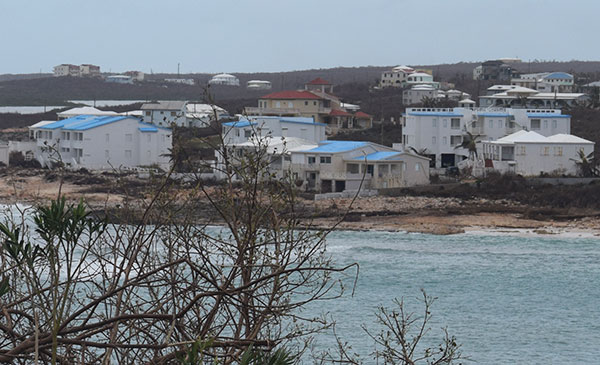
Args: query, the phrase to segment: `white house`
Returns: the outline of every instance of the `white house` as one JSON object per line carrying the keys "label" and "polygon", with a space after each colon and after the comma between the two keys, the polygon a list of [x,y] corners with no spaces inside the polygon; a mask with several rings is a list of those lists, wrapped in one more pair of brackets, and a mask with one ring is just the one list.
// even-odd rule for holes
{"label": "white house", "polygon": [[563,72],[542,72],[544,73],[523,74],[518,78],[513,78],[510,84],[534,89],[541,92],[552,93],[556,92],[565,93],[570,93],[573,91],[574,81],[573,75]]}
{"label": "white house", "polygon": [[556,134],[570,134],[570,115],[563,115],[559,109],[522,109],[500,108],[459,108],[407,108],[403,118],[403,132],[402,143],[405,149],[413,149],[431,158],[432,167],[438,168],[455,166],[464,159],[469,157],[469,151],[459,146],[469,137],[468,131],[479,141],[484,140],[496,140],[520,130],[534,131],[544,136],[548,136]]}
{"label": "white house", "polygon": [[385,71],[382,73],[379,86],[382,88],[389,87],[403,87],[407,76],[415,72],[413,68],[406,66],[398,66],[389,71]]}
{"label": "white house", "polygon": [[122,168],[133,168],[143,166],[159,166],[164,169],[169,169],[169,159],[167,155],[172,147],[172,139],[171,130],[142,122],[136,118],[124,116],[89,116],[83,115],[57,121],[48,121],[37,123],[30,127],[30,131],[36,142],[35,158],[44,166],[50,167],[58,161],[62,161],[67,166],[74,169],[83,168],[98,170],[107,170]]}
{"label": "white house", "polygon": [[109,83],[128,84],[133,84],[133,80],[132,76],[124,75],[110,75],[105,78],[105,81]]}
{"label": "white house", "polygon": [[247,89],[250,90],[269,90],[273,87],[272,86],[270,81],[260,80],[251,80],[247,82]]}
{"label": "white house", "polygon": [[303,181],[306,189],[324,193],[363,189],[376,189],[411,186],[429,183],[429,162],[427,158],[370,142],[354,141],[321,141],[317,147],[304,150],[296,150],[291,152],[291,169],[294,179]]}
{"label": "white house", "polygon": [[143,121],[146,123],[153,124],[159,126],[168,127],[174,124],[181,126],[189,126],[186,116],[186,109],[187,101],[157,101],[159,102],[154,102],[143,104],[141,108],[143,112]]}
{"label": "white house", "polygon": [[202,128],[209,127],[211,122],[215,120],[215,114],[216,116],[216,121],[225,116],[228,116],[228,112],[224,109],[216,105],[207,104],[199,103],[186,103],[186,118],[187,120],[186,125]]}
{"label": "white house", "polygon": [[554,92],[543,92],[527,87],[515,85],[495,85],[487,89],[487,95],[479,97],[479,103],[481,107],[516,107],[539,108],[561,108],[566,106],[570,106],[587,101],[589,97],[583,93],[558,92],[558,87],[554,88]]}
{"label": "white house", "polygon": [[211,79],[208,83],[211,85],[218,85],[235,86],[239,86],[239,79],[233,75],[225,73],[221,73],[223,74],[218,74],[212,77]]}
{"label": "white house", "polygon": [[434,88],[438,90],[440,86],[439,82],[435,82],[432,75],[424,72],[416,72],[407,76],[405,81],[405,85],[408,86],[421,85],[425,84],[430,85]]}
{"label": "white house", "polygon": [[545,173],[552,173],[574,175],[578,173],[577,168],[578,154],[581,150],[586,156],[594,151],[594,143],[590,141],[568,134],[557,134],[547,137],[535,132],[522,130],[494,141],[482,141],[483,156],[486,161],[486,167],[492,168],[503,173],[510,172],[526,176],[535,176]]}

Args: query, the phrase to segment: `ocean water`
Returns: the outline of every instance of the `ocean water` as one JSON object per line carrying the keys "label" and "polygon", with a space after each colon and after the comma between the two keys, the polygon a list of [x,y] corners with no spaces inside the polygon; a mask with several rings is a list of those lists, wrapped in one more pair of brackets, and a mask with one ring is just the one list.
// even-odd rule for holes
{"label": "ocean water", "polygon": [[[392,306],[392,298],[404,298],[408,310],[419,313],[424,307],[415,299],[421,296],[421,287],[430,295],[438,298],[432,309],[433,318],[427,345],[436,345],[442,338],[441,327],[446,327],[462,346],[462,352],[472,360],[468,363],[492,364],[600,364],[600,240],[592,238],[524,237],[501,235],[457,235],[445,236],[384,232],[357,232],[342,231],[332,233],[328,239],[328,251],[339,264],[357,262],[361,268],[354,295],[346,295],[338,300],[320,303],[307,309],[308,314],[326,310],[336,321],[336,332],[368,363],[373,363],[369,356],[373,349],[373,343],[360,327],[364,325],[376,332],[374,312],[379,305]],[[322,335],[314,340],[317,350],[332,345],[332,335]],[[351,286],[353,279],[350,274],[345,283]]]}

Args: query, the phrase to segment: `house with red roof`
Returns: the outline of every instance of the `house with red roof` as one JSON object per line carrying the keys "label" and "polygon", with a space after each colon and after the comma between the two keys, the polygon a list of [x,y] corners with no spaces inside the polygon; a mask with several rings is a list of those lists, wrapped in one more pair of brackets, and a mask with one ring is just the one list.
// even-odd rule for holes
{"label": "house with red roof", "polygon": [[340,99],[331,93],[333,90],[333,85],[329,82],[321,78],[317,78],[305,84],[304,90],[289,90],[276,92],[265,95],[259,98],[258,103],[258,107],[246,107],[244,113],[249,116],[273,116],[304,117],[313,118],[314,122],[326,124],[328,133],[331,134],[336,133],[339,129],[368,128],[372,125],[372,118],[364,112],[357,116],[344,108]]}

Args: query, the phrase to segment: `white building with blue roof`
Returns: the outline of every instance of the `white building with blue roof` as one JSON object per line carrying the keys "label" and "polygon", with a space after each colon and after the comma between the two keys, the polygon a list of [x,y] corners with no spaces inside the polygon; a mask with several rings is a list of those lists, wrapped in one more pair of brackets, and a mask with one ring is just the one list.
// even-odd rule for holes
{"label": "white building with blue roof", "polygon": [[291,156],[291,170],[295,179],[303,182],[306,189],[324,193],[333,192],[354,191],[359,189],[379,189],[429,184],[429,159],[415,154],[370,142],[358,141],[321,141],[318,146],[310,149],[292,151]]}
{"label": "white building with blue roof", "polygon": [[461,146],[471,133],[478,141],[487,140],[493,141],[520,130],[533,131],[547,137],[556,134],[570,134],[570,115],[562,114],[560,109],[524,109],[502,108],[407,108],[402,120],[403,130],[402,145],[407,149],[413,149],[431,158],[431,167],[438,168],[443,168],[455,166],[461,161],[469,157],[469,151]]}
{"label": "white building with blue roof", "polygon": [[242,143],[248,141],[252,136],[273,137],[293,137],[317,143],[322,140],[326,139],[325,132],[327,124],[321,123],[316,123],[312,118],[304,117],[254,116],[251,116],[238,121],[222,123],[222,132],[223,140],[226,145],[232,145]]}
{"label": "white building with blue roof", "polygon": [[158,166],[164,169],[169,169],[169,151],[172,147],[172,133],[170,129],[142,122],[136,118],[128,116],[101,116],[81,115],[74,117],[52,122],[48,121],[37,123],[30,127],[30,133],[36,142],[35,158],[45,167],[51,167],[61,162],[71,169],[85,168],[95,170],[107,170],[153,166]]}

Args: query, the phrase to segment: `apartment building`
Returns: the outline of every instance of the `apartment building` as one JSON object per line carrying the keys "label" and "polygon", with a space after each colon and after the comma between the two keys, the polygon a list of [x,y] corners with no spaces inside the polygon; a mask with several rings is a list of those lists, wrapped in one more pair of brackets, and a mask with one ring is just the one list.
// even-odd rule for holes
{"label": "apartment building", "polygon": [[477,141],[488,140],[493,141],[520,130],[533,131],[544,136],[550,136],[556,134],[570,134],[570,116],[562,114],[560,109],[522,109],[500,108],[407,108],[402,120],[403,126],[403,132],[402,143],[405,149],[413,149],[431,158],[431,167],[440,168],[455,166],[461,161],[469,157],[469,150],[460,146],[469,138],[469,133],[476,137]]}
{"label": "apartment building", "polygon": [[34,139],[36,144],[34,155],[42,166],[51,167],[59,161],[73,169],[84,168],[98,170],[109,170],[123,168],[132,168],[148,166],[158,166],[164,169],[169,169],[169,151],[172,147],[172,141],[171,130],[142,122],[137,118],[125,116],[97,116],[82,115],[57,121],[43,121],[30,126],[30,132]]}

